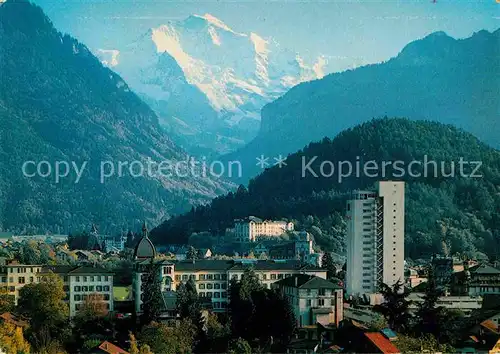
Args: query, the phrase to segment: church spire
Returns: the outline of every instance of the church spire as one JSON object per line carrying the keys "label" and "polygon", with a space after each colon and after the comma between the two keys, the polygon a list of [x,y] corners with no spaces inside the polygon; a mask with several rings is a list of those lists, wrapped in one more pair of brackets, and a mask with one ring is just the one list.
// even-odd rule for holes
{"label": "church spire", "polygon": [[148,237],[148,230],[147,225],[145,220],[144,220],[142,228],[143,237]]}

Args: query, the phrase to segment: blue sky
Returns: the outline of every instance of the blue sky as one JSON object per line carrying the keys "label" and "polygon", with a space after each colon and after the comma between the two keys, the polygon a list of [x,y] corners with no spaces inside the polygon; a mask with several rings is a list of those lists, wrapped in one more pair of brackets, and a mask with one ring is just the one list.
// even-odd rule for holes
{"label": "blue sky", "polygon": [[405,1],[401,0],[387,1],[282,1],[187,1],[145,0],[136,1],[116,0],[35,0],[45,11],[58,29],[71,34],[92,48],[118,49],[122,46],[133,41],[149,29],[171,20],[182,19],[192,14],[210,13],[223,21],[230,27],[239,32],[255,32],[264,37],[273,37],[283,46],[298,52],[307,60],[324,54],[334,60],[360,61],[364,63],[378,62],[394,56],[408,43],[435,31],[443,31],[456,38],[468,37],[474,32],[484,29],[491,31],[500,27],[500,4],[493,0],[469,1]]}

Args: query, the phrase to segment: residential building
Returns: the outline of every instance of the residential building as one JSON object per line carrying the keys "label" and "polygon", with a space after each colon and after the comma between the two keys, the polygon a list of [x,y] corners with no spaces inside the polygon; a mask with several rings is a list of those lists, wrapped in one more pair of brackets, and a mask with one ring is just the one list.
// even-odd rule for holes
{"label": "residential building", "polygon": [[74,317],[82,305],[90,294],[97,294],[102,295],[103,301],[108,311],[113,313],[114,309],[113,282],[113,273],[102,268],[87,266],[44,266],[40,275],[43,281],[43,276],[49,273],[54,273],[62,277],[64,289],[67,295],[66,297],[69,307],[70,317]]}
{"label": "residential building", "polygon": [[346,279],[347,291],[348,295],[370,294],[377,293],[382,283],[392,286],[398,281],[404,282],[404,229],[405,225],[404,208],[404,182],[386,181],[377,182],[376,191],[357,191],[352,194],[352,199],[347,202],[347,264]]}
{"label": "residential building", "polygon": [[292,307],[297,323],[297,327],[305,327],[319,323],[323,325],[329,325],[333,324],[338,326],[343,317],[343,289],[339,286],[325,279],[313,275],[301,274],[296,274],[278,281],[273,284],[274,287],[280,290],[283,295],[287,297]]}
{"label": "residential building", "polygon": [[20,289],[27,284],[38,283],[45,280],[47,273],[51,272],[57,274],[62,278],[65,292],[67,293],[66,299],[68,302],[70,310],[70,317],[74,316],[81,304],[86,298],[88,294],[95,293],[102,294],[107,307],[109,311],[113,311],[113,298],[112,294],[113,282],[113,274],[105,269],[85,266],[53,266],[31,265],[18,264],[17,262],[11,262],[0,267],[0,287],[6,288],[9,295],[13,296],[16,304],[18,303]]}
{"label": "residential building", "polygon": [[0,266],[0,286],[6,289],[9,295],[13,296],[16,304],[17,304],[19,297],[19,290],[27,284],[39,282],[40,273],[42,269],[42,265],[26,265],[20,264],[14,261],[12,261]]}
{"label": "residential building", "polygon": [[[231,279],[240,280],[246,269],[252,268],[265,286],[270,289],[272,283],[295,274],[310,274],[326,279],[326,270],[302,263],[298,260],[263,260],[251,259],[229,260],[215,260],[209,259],[177,261],[162,260],[156,258],[156,250],[153,244],[149,239],[145,228],[143,235],[136,248],[135,253],[136,265],[133,280],[134,299],[136,312],[141,312],[144,283],[148,271],[153,268],[161,279],[161,292],[166,293],[175,291],[180,284],[192,279],[195,283],[199,296],[204,298],[211,303],[211,307],[216,311],[226,311],[228,300],[228,290]],[[154,267],[150,268],[153,262]]]}
{"label": "residential building", "polygon": [[500,270],[485,263],[482,263],[469,268],[468,264],[464,264],[464,271],[454,273],[452,283],[452,292],[457,295],[482,296],[488,294],[500,294]]}
{"label": "residential building", "polygon": [[263,220],[254,216],[251,216],[244,219],[235,220],[235,226],[233,230],[231,230],[234,236],[234,240],[237,242],[255,242],[260,237],[271,237],[280,236],[289,231],[294,231],[294,224],[291,222],[283,221]]}

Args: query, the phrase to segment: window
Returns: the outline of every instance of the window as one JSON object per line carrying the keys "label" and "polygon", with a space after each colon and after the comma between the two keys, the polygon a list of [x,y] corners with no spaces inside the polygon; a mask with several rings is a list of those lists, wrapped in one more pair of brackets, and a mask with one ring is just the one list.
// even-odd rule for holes
{"label": "window", "polygon": [[325,292],[326,294],[325,289],[326,288],[320,288],[319,291],[319,295],[321,296],[325,296]]}
{"label": "window", "polygon": [[228,284],[225,283],[221,284],[221,289],[227,289],[227,285]]}
{"label": "window", "polygon": [[207,292],[206,295],[207,298],[212,298],[212,294],[213,296],[212,292]]}
{"label": "window", "polygon": [[109,276],[105,276],[104,279],[107,283],[109,280]]}
{"label": "window", "polygon": [[14,278],[13,277],[9,277],[9,283],[13,283],[14,282]]}
{"label": "window", "polygon": [[208,274],[207,277],[208,280],[213,280],[213,274]]}
{"label": "window", "polygon": [[271,274],[271,280],[276,280],[276,274]]}
{"label": "window", "polygon": [[15,287],[14,286],[10,286],[9,288],[9,292],[15,292]]}
{"label": "window", "polygon": [[206,275],[205,274],[201,274],[199,277],[200,280],[205,280],[206,279]]}
{"label": "window", "polygon": [[108,286],[104,286],[103,289],[103,291],[107,292],[110,291],[110,287]]}
{"label": "window", "polygon": [[83,276],[83,282],[87,282],[87,276]]}
{"label": "window", "polygon": [[221,280],[227,280],[227,274],[222,274],[221,276]]}
{"label": "window", "polygon": [[209,284],[211,283],[207,284],[207,289],[213,289],[213,284]]}
{"label": "window", "polygon": [[214,289],[220,289],[221,285],[219,283],[215,283],[217,284],[214,284]]}
{"label": "window", "polygon": [[363,273],[363,276],[369,276],[372,274],[368,273]]}
{"label": "window", "polygon": [[181,280],[181,276],[180,275],[176,275],[175,278],[176,281],[180,281]]}
{"label": "window", "polygon": [[347,211],[350,211],[350,203],[347,203]]}
{"label": "window", "polygon": [[96,290],[97,292],[101,292],[102,290],[102,286],[96,286]]}
{"label": "window", "polygon": [[278,274],[278,279],[283,279],[283,274]]}
{"label": "window", "polygon": [[90,276],[90,282],[94,282],[94,276]]}
{"label": "window", "polygon": [[363,279],[363,283],[370,283],[370,280],[365,279],[364,281]]}
{"label": "window", "polygon": [[102,279],[102,278],[99,274],[99,276],[97,276],[97,280],[99,283]]}
{"label": "window", "polygon": [[21,284],[25,284],[25,277],[19,277],[18,281],[20,285]]}
{"label": "window", "polygon": [[214,276],[214,280],[220,280],[221,276],[220,274],[215,274]]}
{"label": "window", "polygon": [[227,292],[221,292],[221,297],[223,298],[227,298]]}
{"label": "window", "polygon": [[214,297],[216,298],[220,298],[220,293],[218,292],[214,292]]}
{"label": "window", "polygon": [[205,284],[199,284],[199,289],[205,289]]}
{"label": "window", "polygon": [[75,292],[77,292],[81,291],[81,287],[79,286],[75,286],[74,289]]}
{"label": "window", "polygon": [[74,300],[76,301],[80,301],[81,300],[81,296],[79,295],[74,295]]}
{"label": "window", "polygon": [[267,280],[267,274],[263,273],[265,274],[262,274],[262,278],[263,280]]}
{"label": "window", "polygon": [[80,277],[78,276],[76,276],[75,280],[76,282],[80,282]]}
{"label": "window", "polygon": [[104,294],[103,298],[104,298],[105,301],[109,301],[110,299],[110,295],[108,294]]}
{"label": "window", "polygon": [[88,287],[86,286],[82,286],[82,290],[83,292],[87,292],[88,291]]}
{"label": "window", "polygon": [[90,292],[93,292],[94,290],[94,286],[89,286],[88,288]]}
{"label": "window", "polygon": [[309,299],[306,300],[306,305],[309,306],[311,306],[311,300]]}
{"label": "window", "polygon": [[182,274],[182,279],[183,281],[187,281],[188,279],[188,275],[184,274],[183,276]]}
{"label": "window", "polygon": [[324,299],[318,299],[318,306],[324,306],[325,302],[324,303]]}
{"label": "window", "polygon": [[205,297],[205,292],[200,292],[199,295],[201,297]]}

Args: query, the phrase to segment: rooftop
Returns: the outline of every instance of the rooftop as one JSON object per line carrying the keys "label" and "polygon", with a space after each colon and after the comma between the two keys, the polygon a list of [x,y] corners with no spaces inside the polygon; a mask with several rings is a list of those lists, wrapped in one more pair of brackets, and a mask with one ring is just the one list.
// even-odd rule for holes
{"label": "rooftop", "polygon": [[396,354],[401,353],[401,351],[395,347],[393,343],[392,343],[385,337],[380,333],[378,332],[366,332],[368,333],[364,333],[364,335],[375,347],[379,349],[381,353],[388,354]]}

